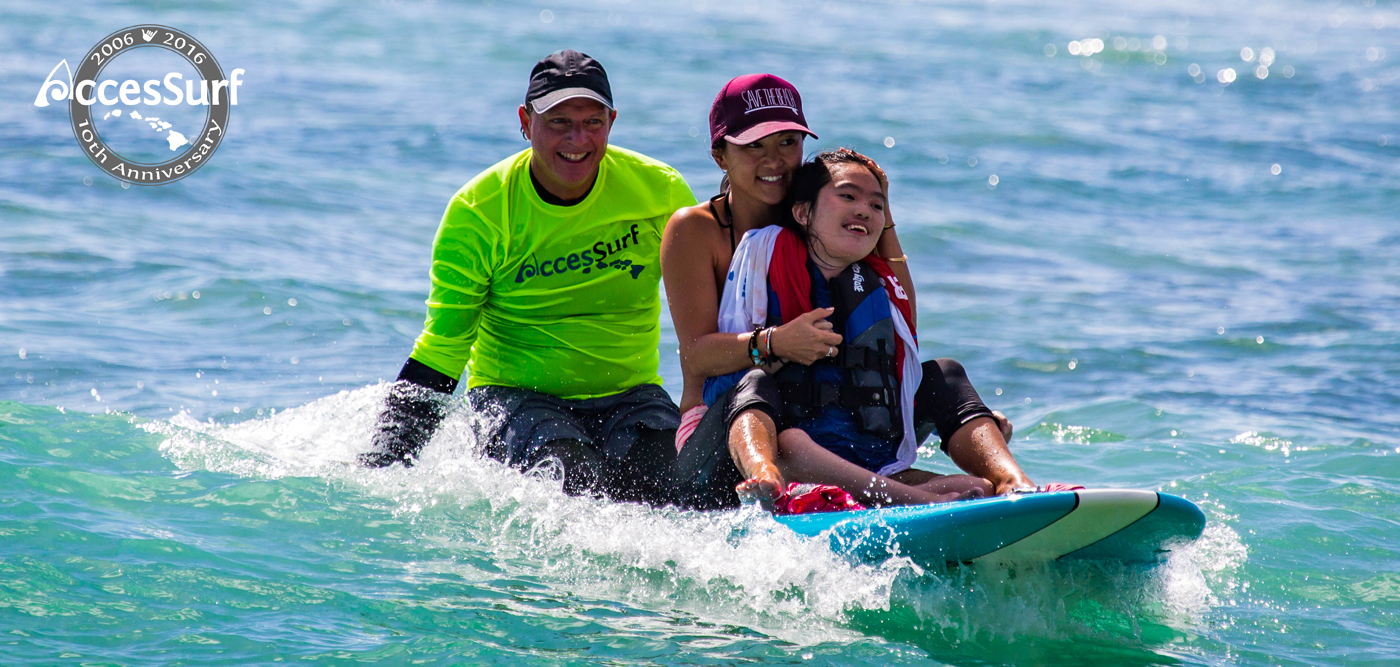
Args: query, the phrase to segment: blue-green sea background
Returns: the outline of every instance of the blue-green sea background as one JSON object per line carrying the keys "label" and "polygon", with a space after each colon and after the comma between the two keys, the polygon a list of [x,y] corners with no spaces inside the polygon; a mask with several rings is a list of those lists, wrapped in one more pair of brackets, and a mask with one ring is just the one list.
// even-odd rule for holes
{"label": "blue-green sea background", "polygon": [[[1400,7],[1393,0],[821,2],[616,0],[594,4],[398,2],[66,3],[5,0],[0,28],[0,665],[419,664],[560,664],[1071,665],[1092,664],[1389,665],[1400,663],[1400,59]],[[478,457],[465,408],[454,413],[413,470],[358,470],[378,407],[422,323],[430,243],[448,197],[477,172],[522,147],[514,116],[532,63],[560,47],[587,51],[608,66],[620,112],[612,140],[677,166],[701,197],[715,191],[720,174],[707,156],[707,106],[729,77],[771,71],[797,84],[818,139],[807,150],[845,145],[873,154],[891,173],[893,208],[918,286],[923,355],[960,358],[987,400],[1016,422],[1015,452],[1036,480],[1169,490],[1201,504],[1210,520],[1202,540],[1150,571],[1070,563],[1042,569],[923,572],[905,563],[854,568],[754,512],[701,515],[580,499]],[[225,142],[207,167],[173,186],[124,188],[82,155],[61,104],[34,107],[34,94],[58,60],[75,64],[103,35],[139,23],[162,23],[196,34],[228,70],[247,70]],[[169,154],[160,136],[111,119],[103,132],[132,151]],[[672,394],[680,391],[675,336],[664,316],[661,371]],[[177,130],[192,133],[199,113],[167,108]],[[931,448],[920,465],[947,472],[951,465]]]}

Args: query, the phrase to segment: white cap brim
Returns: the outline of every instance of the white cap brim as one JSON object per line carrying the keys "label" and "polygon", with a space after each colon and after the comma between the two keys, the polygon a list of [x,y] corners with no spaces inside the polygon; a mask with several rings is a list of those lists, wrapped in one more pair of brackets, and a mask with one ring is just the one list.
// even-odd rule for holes
{"label": "white cap brim", "polygon": [[555,91],[531,101],[530,105],[535,113],[543,113],[566,100],[578,98],[586,98],[595,100],[610,110],[614,110],[613,105],[601,95],[593,90],[585,88],[568,88]]}

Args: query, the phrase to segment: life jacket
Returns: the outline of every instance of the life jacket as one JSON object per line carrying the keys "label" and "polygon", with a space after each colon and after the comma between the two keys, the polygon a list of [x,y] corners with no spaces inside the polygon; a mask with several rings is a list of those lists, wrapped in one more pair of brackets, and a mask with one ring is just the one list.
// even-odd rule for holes
{"label": "life jacket", "polygon": [[[792,424],[816,416],[826,407],[838,407],[850,410],[855,414],[861,430],[883,439],[900,440],[903,434],[900,375],[898,371],[897,336],[889,299],[877,272],[862,261],[853,264],[826,283],[834,312],[830,319],[834,330],[844,338],[834,357],[820,360],[809,366],[790,362],[774,375],[782,401],[782,422]],[[769,307],[768,324],[773,327],[782,324],[783,316],[778,307]]]}

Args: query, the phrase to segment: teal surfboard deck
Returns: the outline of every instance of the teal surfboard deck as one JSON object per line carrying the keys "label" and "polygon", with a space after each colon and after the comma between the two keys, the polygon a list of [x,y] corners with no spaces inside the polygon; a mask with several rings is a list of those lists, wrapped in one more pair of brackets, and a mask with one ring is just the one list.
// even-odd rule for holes
{"label": "teal surfboard deck", "polygon": [[960,563],[1030,563],[1064,559],[1108,560],[1130,563],[1156,563],[1175,546],[1192,541],[1202,534],[1206,517],[1194,503],[1174,495],[1142,490],[1097,489],[1007,496],[931,505],[775,517],[780,522],[803,536],[827,536],[834,551],[858,562],[874,564],[902,555],[927,568]]}

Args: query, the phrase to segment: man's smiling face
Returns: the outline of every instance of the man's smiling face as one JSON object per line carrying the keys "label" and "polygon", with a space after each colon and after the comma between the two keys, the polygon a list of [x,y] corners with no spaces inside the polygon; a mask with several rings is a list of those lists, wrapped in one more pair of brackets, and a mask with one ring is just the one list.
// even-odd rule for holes
{"label": "man's smiling face", "polygon": [[532,166],[536,176],[551,193],[566,199],[582,196],[591,186],[607,147],[609,133],[616,113],[595,100],[586,98],[574,98],[560,103],[541,113],[527,113],[523,106],[520,111],[522,127],[532,146]]}

